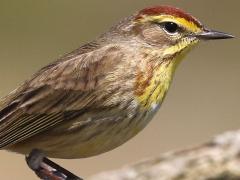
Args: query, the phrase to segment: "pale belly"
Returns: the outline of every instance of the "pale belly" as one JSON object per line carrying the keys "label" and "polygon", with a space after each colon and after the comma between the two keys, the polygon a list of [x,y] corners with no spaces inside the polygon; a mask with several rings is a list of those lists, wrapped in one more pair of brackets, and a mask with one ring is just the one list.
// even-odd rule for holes
{"label": "pale belly", "polygon": [[[23,142],[17,144],[8,148],[11,152],[12,151],[18,152],[24,154],[28,154],[32,149],[36,148],[41,150],[45,152],[47,156],[57,158],[64,158],[68,159],[77,158],[83,158],[92,156],[100,154],[111,150],[119,146],[134,136],[144,128],[150,121],[157,110],[159,106],[154,106],[152,110],[148,112],[141,113],[137,113],[132,116],[125,117],[118,116],[112,119],[108,118],[93,120],[89,119],[89,122],[88,122],[70,130],[63,132],[58,132],[62,129],[70,128],[70,125],[59,127],[48,132],[29,139]],[[79,121],[74,121],[71,126],[75,123]]]}

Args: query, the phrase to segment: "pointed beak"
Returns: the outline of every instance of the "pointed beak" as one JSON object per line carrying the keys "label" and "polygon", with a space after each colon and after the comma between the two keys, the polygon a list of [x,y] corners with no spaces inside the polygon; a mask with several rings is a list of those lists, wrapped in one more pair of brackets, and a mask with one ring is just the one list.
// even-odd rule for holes
{"label": "pointed beak", "polygon": [[212,30],[204,29],[204,31],[196,35],[197,38],[201,40],[212,40],[227,39],[234,38],[234,36],[233,35],[222,32]]}

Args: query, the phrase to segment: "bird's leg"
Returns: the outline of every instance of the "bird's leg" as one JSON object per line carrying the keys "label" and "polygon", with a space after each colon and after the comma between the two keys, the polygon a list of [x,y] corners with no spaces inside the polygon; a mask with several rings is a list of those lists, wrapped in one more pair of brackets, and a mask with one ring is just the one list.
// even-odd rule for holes
{"label": "bird's leg", "polygon": [[42,151],[35,149],[34,150],[33,149],[27,157],[26,155],[26,161],[29,167],[36,173],[38,177],[44,180],[82,180],[82,178],[80,178],[52,161],[45,157],[44,153]]}

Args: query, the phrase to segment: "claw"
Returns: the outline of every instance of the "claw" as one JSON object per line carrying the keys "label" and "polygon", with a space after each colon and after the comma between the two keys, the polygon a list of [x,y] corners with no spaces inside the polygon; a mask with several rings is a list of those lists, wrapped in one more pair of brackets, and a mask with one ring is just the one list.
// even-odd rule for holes
{"label": "claw", "polygon": [[27,157],[26,155],[26,161],[28,165],[36,174],[40,179],[47,180],[83,180],[83,179],[75,175],[57,164],[45,157],[44,153],[41,151],[37,149],[33,149]]}
{"label": "claw", "polygon": [[41,163],[42,163],[45,156],[43,152],[37,149],[33,149],[27,157],[26,155],[26,161],[29,167],[30,168],[35,171],[39,169],[41,167]]}

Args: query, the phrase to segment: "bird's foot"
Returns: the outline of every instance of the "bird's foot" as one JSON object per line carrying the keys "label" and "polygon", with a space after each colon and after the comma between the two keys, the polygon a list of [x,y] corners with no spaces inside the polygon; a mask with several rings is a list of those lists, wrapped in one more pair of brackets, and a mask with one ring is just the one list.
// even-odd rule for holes
{"label": "bird's foot", "polygon": [[44,153],[41,151],[37,149],[33,149],[27,157],[26,155],[26,161],[28,165],[36,174],[40,179],[47,180],[82,180],[82,179],[68,171],[52,161],[45,157]]}
{"label": "bird's foot", "polygon": [[33,149],[27,157],[26,155],[26,161],[29,167],[30,168],[34,171],[35,171],[41,168],[41,163],[42,163],[45,156],[43,152],[37,149]]}

